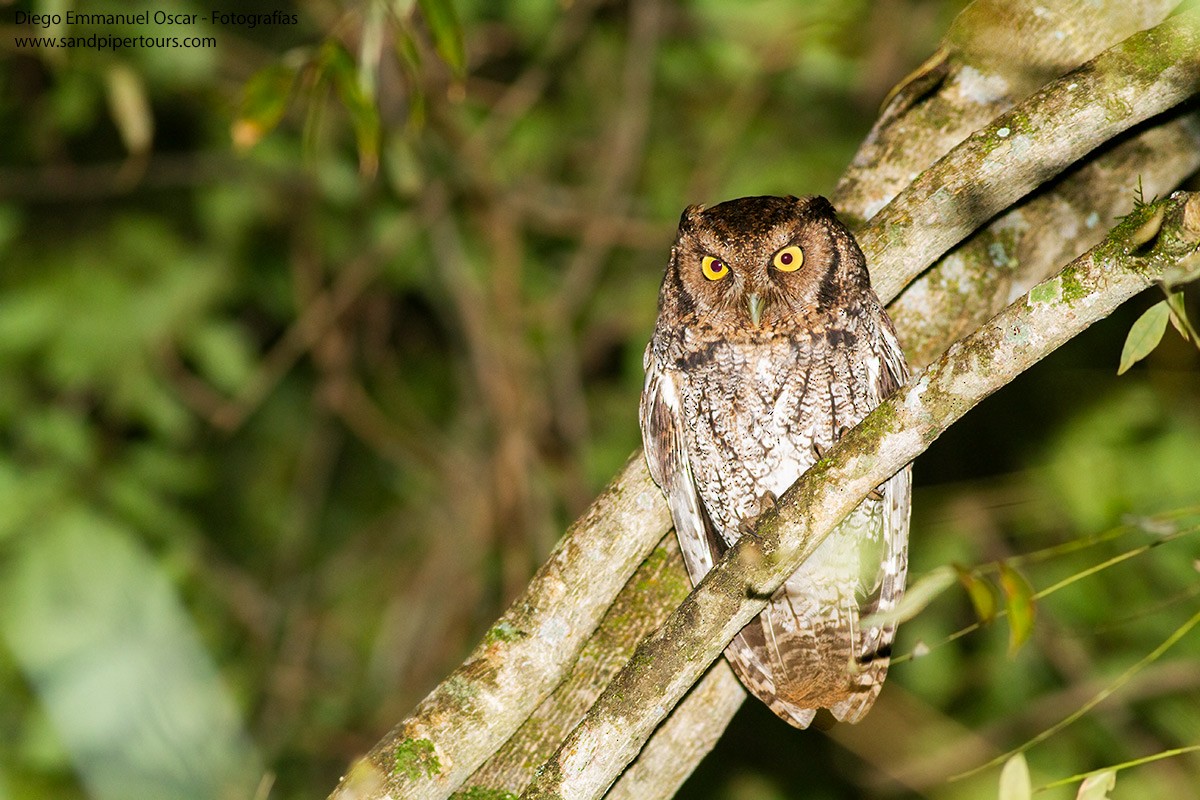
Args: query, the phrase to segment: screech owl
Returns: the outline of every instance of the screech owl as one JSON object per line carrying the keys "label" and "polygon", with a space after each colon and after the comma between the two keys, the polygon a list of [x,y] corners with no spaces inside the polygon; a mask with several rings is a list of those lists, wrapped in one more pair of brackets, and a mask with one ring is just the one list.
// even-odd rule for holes
{"label": "screech owl", "polygon": [[[649,472],[666,494],[691,581],[696,584],[763,511],[849,429],[907,380],[908,369],[892,325],[872,288],[862,251],[825,197],[745,197],[708,208],[693,205],[684,211],[661,289],[657,324],[645,355],[646,378],[641,403],[641,426]],[[772,598],[765,610],[732,640],[725,654],[746,688],[792,725],[807,728],[819,708],[828,708],[838,720],[857,722],[871,708],[886,675],[895,624],[863,628],[859,621],[868,614],[893,608],[903,593],[906,572],[911,473],[907,466],[866,499],[821,545]]]}

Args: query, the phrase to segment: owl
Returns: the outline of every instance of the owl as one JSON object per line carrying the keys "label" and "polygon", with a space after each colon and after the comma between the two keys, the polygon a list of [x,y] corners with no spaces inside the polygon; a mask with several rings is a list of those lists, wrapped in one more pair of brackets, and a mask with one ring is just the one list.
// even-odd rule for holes
{"label": "owl", "polygon": [[[847,431],[908,379],[908,369],[892,325],[871,286],[863,253],[826,198],[745,197],[706,208],[692,205],[683,213],[660,293],[659,314],[644,360],[646,375],[639,418],[651,476],[666,494],[690,578],[695,584],[801,474]],[[911,473],[907,467],[875,490],[816,550],[771,598],[765,610],[733,639],[724,653],[744,685],[784,720],[804,729],[822,707],[842,721],[858,722],[874,703],[887,671],[895,624],[862,624],[869,614],[894,608],[902,595],[906,576]]]}

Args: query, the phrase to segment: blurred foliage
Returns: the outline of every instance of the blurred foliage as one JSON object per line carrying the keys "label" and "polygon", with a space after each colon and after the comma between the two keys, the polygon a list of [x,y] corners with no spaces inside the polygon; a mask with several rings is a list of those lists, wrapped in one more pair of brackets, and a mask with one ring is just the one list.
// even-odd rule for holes
{"label": "blurred foliage", "polygon": [[[559,534],[636,446],[640,360],[675,219],[684,205],[746,194],[827,192],[866,131],[886,90],[930,52],[960,4],[935,0],[687,2],[437,0],[295,4],[296,25],[180,26],[172,34],[217,37],[217,48],[14,49],[12,10],[65,11],[70,1],[5,6],[0,96],[0,574],[0,798],[321,797],[353,755],[364,750],[456,663],[526,580]],[[796,733],[750,703],[683,793],[692,798],[912,797],[887,778],[907,770],[931,797],[995,797],[998,769],[980,783],[945,781],[1060,721],[1170,637],[1197,609],[1200,375],[1195,351],[1169,337],[1119,381],[1114,374],[1125,333],[1154,297],[1094,329],[973,412],[918,462],[912,558],[915,576],[958,563],[963,579],[902,627],[897,651],[927,654],[895,667],[888,689],[906,736]],[[1027,752],[1034,785],[1197,742],[1200,642],[1187,635],[1092,713]],[[1186,754],[1119,773],[1114,798],[1185,796],[1200,780],[1200,759]],[[1029,640],[1012,655],[1004,619],[946,644],[994,591],[998,611],[1075,575],[1081,579],[1037,599]],[[206,15],[201,2],[166,0],[150,9]],[[162,25],[75,31],[161,37]],[[127,5],[96,0],[79,11],[129,11]],[[256,1],[239,12],[282,10]]]}

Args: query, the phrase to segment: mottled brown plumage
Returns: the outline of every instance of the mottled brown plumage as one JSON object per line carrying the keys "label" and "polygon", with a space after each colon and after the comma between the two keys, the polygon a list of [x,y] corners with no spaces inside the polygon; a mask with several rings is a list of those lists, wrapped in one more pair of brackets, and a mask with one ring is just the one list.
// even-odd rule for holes
{"label": "mottled brown plumage", "polygon": [[[646,381],[642,398],[641,425],[650,472],[667,496],[690,577],[697,583],[744,530],[826,450],[907,378],[907,368],[891,324],[871,287],[862,251],[823,197],[750,197],[684,211],[661,291],[659,318],[645,357]],[[839,720],[858,721],[872,705],[886,674],[894,625],[861,627],[862,616],[894,607],[902,595],[906,570],[910,474],[907,468],[880,487],[879,497],[867,499],[786,582],[761,614],[732,640],[725,653],[745,686],[791,724],[806,728],[819,708],[828,708]]]}

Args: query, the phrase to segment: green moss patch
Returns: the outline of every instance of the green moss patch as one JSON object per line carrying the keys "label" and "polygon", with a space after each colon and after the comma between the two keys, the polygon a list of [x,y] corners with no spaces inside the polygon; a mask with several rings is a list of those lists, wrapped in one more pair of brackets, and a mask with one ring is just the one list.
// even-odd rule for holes
{"label": "green moss patch", "polygon": [[393,776],[411,779],[417,779],[423,777],[431,777],[440,773],[441,767],[433,742],[427,739],[409,739],[402,740],[397,746],[395,752],[395,763],[393,769]]}

